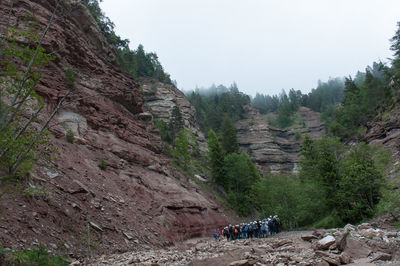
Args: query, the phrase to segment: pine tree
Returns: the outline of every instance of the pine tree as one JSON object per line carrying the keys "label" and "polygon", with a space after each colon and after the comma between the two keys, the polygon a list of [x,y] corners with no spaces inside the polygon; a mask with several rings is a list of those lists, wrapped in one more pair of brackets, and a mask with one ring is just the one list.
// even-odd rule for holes
{"label": "pine tree", "polygon": [[394,37],[391,40],[392,44],[391,46],[391,50],[394,51],[394,58],[392,61],[392,63],[397,72],[396,74],[397,78],[400,78],[400,22],[397,23],[398,28],[396,32]]}
{"label": "pine tree", "polygon": [[222,146],[227,154],[235,153],[239,151],[239,147],[236,134],[236,130],[232,122],[229,118],[230,117],[225,117],[224,121],[223,121],[221,130],[222,132]]}
{"label": "pine tree", "polygon": [[174,106],[172,111],[169,123],[169,124],[171,135],[173,145],[175,142],[175,140],[178,136],[181,129],[183,128],[184,124],[183,120],[182,115],[179,108],[176,106]]}
{"label": "pine tree", "polygon": [[214,131],[211,129],[208,134],[209,154],[209,161],[210,161],[212,177],[215,183],[225,187],[226,185],[224,165],[224,153],[223,149],[218,140],[218,138]]}

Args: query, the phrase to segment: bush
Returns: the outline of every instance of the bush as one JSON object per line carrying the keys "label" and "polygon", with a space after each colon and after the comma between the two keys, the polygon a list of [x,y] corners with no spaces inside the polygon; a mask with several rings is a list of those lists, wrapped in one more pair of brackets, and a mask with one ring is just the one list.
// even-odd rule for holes
{"label": "bush", "polygon": [[73,90],[75,87],[76,75],[75,71],[71,68],[68,68],[65,72],[65,85],[71,90]]}
{"label": "bush", "polygon": [[295,132],[294,137],[295,141],[299,141],[300,140],[302,136],[300,132],[296,131],[298,132]]}
{"label": "bush", "polygon": [[74,143],[74,135],[73,131],[69,129],[66,133],[66,137],[67,141],[68,142],[72,144]]}
{"label": "bush", "polygon": [[46,265],[54,266],[58,266],[69,265],[68,261],[63,257],[59,255],[53,255],[46,251],[45,246],[40,246],[38,249],[34,250],[9,251],[3,250],[0,251],[1,256],[0,257],[0,263],[3,265],[21,265],[48,266]]}
{"label": "bush", "polygon": [[98,167],[102,170],[106,170],[106,169],[108,165],[106,161],[105,162],[104,158],[100,158],[100,163],[99,161]]}

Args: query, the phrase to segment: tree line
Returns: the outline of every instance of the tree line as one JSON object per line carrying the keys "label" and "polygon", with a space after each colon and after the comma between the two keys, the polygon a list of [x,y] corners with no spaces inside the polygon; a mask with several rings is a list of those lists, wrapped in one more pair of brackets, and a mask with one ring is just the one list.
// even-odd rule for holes
{"label": "tree line", "polygon": [[129,47],[129,39],[123,39],[115,33],[114,29],[115,25],[104,13],[98,4],[103,0],[86,0],[85,3],[90,11],[98,26],[110,45],[114,46],[117,51],[118,61],[121,70],[127,72],[135,79],[144,78],[150,78],[167,83],[171,83],[170,75],[165,72],[160,62],[159,62],[157,54],[153,52],[149,53],[145,52],[143,45],[139,44],[136,50],[131,50]]}
{"label": "tree line", "polygon": [[[395,220],[400,221],[400,193],[395,188],[398,184],[387,181],[387,168],[390,164],[391,158],[389,151],[363,143],[353,146],[345,144],[347,140],[361,137],[367,122],[383,112],[395,107],[399,99],[400,24],[390,48],[396,53],[390,65],[375,62],[363,72],[359,72],[353,77],[330,79],[326,82],[319,82],[317,88],[306,94],[293,90],[272,96],[257,94],[250,103],[263,114],[276,111],[278,120],[280,115],[288,120],[302,105],[320,113],[328,131],[328,136],[313,141],[309,136],[303,136],[301,167],[299,174],[295,175],[289,173],[277,174],[266,172],[261,177],[248,155],[238,149],[234,123],[243,116],[244,107],[236,104],[248,104],[251,97],[242,96],[245,101],[234,101],[235,90],[230,90],[224,86],[213,86],[205,91],[199,90],[192,92],[189,99],[196,108],[203,132],[207,132],[209,146],[208,165],[213,182],[220,187],[227,202],[241,215],[261,216],[271,213],[276,213],[282,218],[285,228],[293,228],[314,226],[319,227],[332,227],[341,226],[347,223],[358,223],[381,213],[389,213]],[[288,125],[291,121],[280,121],[282,126]],[[223,106],[217,106],[224,94]],[[218,115],[218,123],[213,122],[216,118],[210,114]]]}

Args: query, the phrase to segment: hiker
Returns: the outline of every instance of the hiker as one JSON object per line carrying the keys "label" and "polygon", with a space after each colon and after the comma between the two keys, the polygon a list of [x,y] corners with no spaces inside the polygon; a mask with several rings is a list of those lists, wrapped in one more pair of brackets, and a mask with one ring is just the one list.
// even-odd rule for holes
{"label": "hiker", "polygon": [[230,240],[234,240],[234,229],[231,224],[230,226],[229,224],[229,230]]}
{"label": "hiker", "polygon": [[214,231],[214,236],[216,241],[219,241],[220,239],[221,231],[220,233],[219,229],[216,229],[215,233]]}
{"label": "hiker", "polygon": [[246,225],[245,223],[243,231],[243,236],[245,239],[248,238],[248,232],[249,228],[247,223]]}
{"label": "hiker", "polygon": [[223,234],[226,238],[228,242],[229,240],[229,236],[230,238],[228,227],[225,227],[223,230]]}
{"label": "hiker", "polygon": [[253,221],[248,223],[240,223],[235,225],[229,224],[229,226],[225,226],[222,231],[218,229],[214,232],[214,236],[217,242],[221,240],[221,236],[226,238],[227,241],[242,239],[259,238],[265,238],[271,235],[279,233],[281,230],[281,222],[278,215],[274,215],[267,218],[262,219]]}

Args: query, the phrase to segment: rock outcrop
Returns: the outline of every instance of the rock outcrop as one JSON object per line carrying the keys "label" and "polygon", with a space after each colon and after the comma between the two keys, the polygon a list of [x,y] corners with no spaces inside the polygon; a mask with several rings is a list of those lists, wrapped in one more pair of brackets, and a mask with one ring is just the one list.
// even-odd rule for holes
{"label": "rock outcrop", "polygon": [[[0,244],[4,247],[20,249],[34,247],[42,243],[50,250],[76,256],[84,256],[88,250],[94,253],[112,253],[152,246],[163,246],[189,238],[203,236],[216,226],[228,222],[218,203],[192,181],[172,167],[168,159],[162,155],[162,143],[151,122],[151,115],[144,112],[140,86],[115,66],[116,53],[107,43],[87,8],[78,1],[63,0],[56,15],[57,20],[51,27],[42,46],[49,52],[53,52],[55,59],[41,71],[43,76],[36,92],[45,100],[47,110],[37,122],[42,124],[68,90],[64,80],[66,70],[71,67],[77,72],[76,88],[51,124],[50,129],[54,136],[50,138],[52,146],[57,148],[59,153],[50,163],[40,160],[33,175],[21,183],[1,183]],[[29,13],[35,14],[43,29],[48,22],[57,1],[48,0],[28,1],[28,0],[15,1],[11,23],[18,28],[26,27],[24,17]],[[0,28],[4,29],[10,1],[0,1]],[[65,136],[68,129],[74,133],[74,144],[67,143]],[[190,109],[190,105],[183,103]]]}
{"label": "rock outcrop", "polygon": [[296,125],[286,131],[269,125],[266,118],[261,115],[257,110],[251,107],[246,107],[246,118],[236,123],[238,140],[241,149],[249,154],[252,159],[261,170],[268,170],[272,172],[297,172],[300,155],[301,135],[308,134],[313,138],[317,138],[325,134],[324,128],[320,121],[319,114],[305,107],[300,107],[298,113],[304,123],[301,125]]}
{"label": "rock outcrop", "polygon": [[400,158],[400,106],[398,102],[397,104],[393,106],[391,110],[387,110],[379,116],[373,121],[369,122],[367,128],[367,132],[362,140],[370,144],[375,144],[379,146],[383,146],[391,151],[394,158],[397,162],[398,165]]}
{"label": "rock outcrop", "polygon": [[184,94],[172,84],[168,84],[160,82],[148,81],[146,82],[142,82],[141,87],[145,102],[145,108],[152,113],[154,117],[168,123],[171,117],[172,111],[175,106],[177,106],[182,114],[185,129],[193,131],[199,143],[200,149],[203,153],[207,150],[207,143],[203,134],[200,129],[195,115],[196,111]]}

